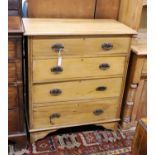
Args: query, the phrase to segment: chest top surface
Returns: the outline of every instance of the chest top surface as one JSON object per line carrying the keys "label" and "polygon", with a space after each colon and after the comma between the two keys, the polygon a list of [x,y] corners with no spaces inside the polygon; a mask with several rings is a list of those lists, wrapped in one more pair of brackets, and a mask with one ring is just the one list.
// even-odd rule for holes
{"label": "chest top surface", "polygon": [[147,31],[145,30],[141,30],[137,36],[137,37],[132,40],[132,44],[131,49],[132,47],[132,53],[133,51],[136,55],[143,56],[147,56]]}
{"label": "chest top surface", "polygon": [[8,32],[11,33],[23,33],[23,26],[21,18],[18,16],[8,16]]}
{"label": "chest top surface", "polygon": [[46,35],[60,36],[71,35],[131,35],[136,34],[136,31],[121,23],[115,20],[109,19],[49,19],[41,18],[43,19],[35,18],[23,18],[23,22],[25,31],[24,35],[28,36],[32,36],[41,35],[39,36]]}

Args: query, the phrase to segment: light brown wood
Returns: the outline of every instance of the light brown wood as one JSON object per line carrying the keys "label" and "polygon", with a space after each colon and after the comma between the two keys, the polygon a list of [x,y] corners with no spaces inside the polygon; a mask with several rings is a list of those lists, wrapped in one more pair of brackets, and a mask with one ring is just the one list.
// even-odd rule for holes
{"label": "light brown wood", "polygon": [[[83,80],[70,82],[54,83],[49,84],[35,85],[32,87],[33,95],[33,103],[39,103],[54,102],[59,101],[74,100],[91,99],[95,98],[114,97],[118,97],[120,93],[121,89],[122,82],[122,78],[110,78],[106,79],[88,80]],[[58,89],[62,91],[62,94],[55,96],[50,93],[50,91],[53,91],[54,89]],[[102,91],[97,91],[95,90],[99,87],[106,87],[106,90]]]}
{"label": "light brown wood", "polygon": [[143,75],[146,75],[147,73],[147,59],[145,59],[144,62],[142,72]]}
{"label": "light brown wood", "polygon": [[[33,83],[48,82],[61,81],[72,80],[93,78],[106,77],[111,77],[122,76],[124,72],[124,69],[125,57],[98,57],[94,58],[66,58],[62,59],[62,65],[63,71],[60,73],[56,73],[51,71],[52,68],[58,65],[57,64],[58,59],[37,60],[34,60],[33,63]],[[102,64],[107,64],[111,67],[103,70],[98,67]],[[82,71],[81,69],[82,67]]]}
{"label": "light brown wood", "polygon": [[94,18],[95,4],[96,0],[36,0],[28,0],[28,17],[35,18],[33,17],[42,18]]}
{"label": "light brown wood", "polygon": [[[122,124],[125,129],[136,127],[137,123],[137,122],[140,118],[144,116],[146,117],[147,115],[147,85],[147,59],[147,7],[148,6],[144,5],[145,0],[143,0],[143,5],[141,14],[141,18],[139,17],[138,16],[138,21],[140,18],[140,26],[137,27],[138,31],[138,35],[132,40],[132,52],[131,60],[130,62],[131,66],[129,69],[129,74],[128,72],[129,78],[127,84],[124,100],[125,105],[124,106],[123,111],[129,111],[131,112],[126,115],[123,115],[123,122]],[[133,89],[135,90],[132,96],[132,102],[133,104],[129,106],[127,104],[129,99],[128,96],[130,96],[130,89],[129,85],[131,85],[132,84],[137,85],[137,88]]]}
{"label": "light brown wood", "polygon": [[[31,132],[30,137],[30,139],[32,143],[38,140],[46,137],[47,135],[52,133],[56,131],[57,130],[53,130],[51,129],[49,130],[43,131]],[[114,130],[116,129],[117,123],[113,122],[111,123],[97,124],[95,125],[99,126],[103,126],[103,128]]]}
{"label": "light brown wood", "polygon": [[[146,117],[147,115],[147,81],[146,83],[147,75],[147,71],[146,64],[147,60],[145,55],[137,55],[133,52],[132,56],[131,57],[131,66],[129,69],[129,76],[128,83],[126,87],[126,90],[124,100],[123,117],[122,119],[123,121],[122,125],[124,129],[128,129],[136,126],[138,120],[142,117]],[[136,88],[135,86],[133,93],[132,91],[132,96],[129,94],[131,94],[131,90],[130,86],[131,84],[137,86]],[[128,102],[132,102],[132,104],[128,105]]]}
{"label": "light brown wood", "polygon": [[44,138],[49,134],[55,131],[56,130],[49,130],[45,131],[33,132],[30,134],[30,139],[31,143],[33,143],[40,139],[43,139]]}
{"label": "light brown wood", "polygon": [[[58,43],[64,45],[63,56],[87,56],[88,54],[91,55],[101,55],[99,56],[115,53],[124,53],[124,54],[129,52],[130,43],[131,39],[130,37],[123,37],[119,36],[121,37],[101,37],[103,38],[97,37],[74,37],[76,38],[70,37],[61,38],[43,37],[34,37],[32,42],[33,48],[32,46],[33,53],[33,57],[37,58],[54,57],[58,57],[58,53],[54,51],[51,47],[56,44]],[[104,49],[103,50],[102,45],[106,43],[111,43],[113,46],[113,48],[109,50]]]}
{"label": "light brown wood", "polygon": [[145,5],[143,5],[141,17],[140,23],[139,30],[143,29],[147,29],[147,5],[143,6]]}
{"label": "light brown wood", "polygon": [[147,80],[145,79],[141,79],[139,83],[138,89],[137,90],[134,104],[132,114],[131,120],[134,121],[141,119],[143,117],[147,117]]}
{"label": "light brown wood", "polygon": [[137,55],[142,55],[143,56],[147,55],[147,30],[145,29],[140,29],[138,34],[137,37],[132,40],[132,44],[131,48],[133,52]]}
{"label": "light brown wood", "polygon": [[[34,120],[33,124],[33,128],[40,128],[55,127],[59,128],[59,126],[72,124],[83,124],[89,122],[89,123],[94,122],[96,122],[102,120],[104,121],[105,120],[115,119],[118,107],[118,99],[111,99],[107,100],[89,101],[74,102],[70,103],[61,103],[51,104],[51,106],[46,106],[38,107],[33,109]],[[51,116],[55,114],[56,113],[60,115],[60,117],[58,118],[54,118],[54,116],[50,119]],[[103,113],[96,115],[95,114],[96,110],[102,110]]]}
{"label": "light brown wood", "polygon": [[[120,113],[123,94],[130,52],[130,44],[133,30],[114,20],[92,20],[60,19],[62,20],[54,19],[24,19],[26,33],[24,34],[28,36],[28,51],[29,93],[29,130],[31,138],[33,141],[40,138],[53,130],[70,127],[94,124],[103,126],[109,123],[108,127],[114,128],[120,120]],[[62,65],[65,64],[70,64],[71,69],[76,63],[76,66],[80,67],[78,72],[73,72],[67,67],[68,72],[63,78],[63,74],[60,74],[60,79],[53,78],[41,72],[44,72],[46,66],[50,66],[50,61],[55,64],[58,55],[51,50],[51,43],[60,43],[59,40],[66,44],[63,53]],[[111,71],[112,75],[108,74],[102,75],[98,74],[92,66],[88,66],[89,74],[83,74],[84,69],[82,61],[86,65],[98,63],[100,61],[107,60],[112,63],[117,58],[121,58],[115,62],[115,72]],[[110,39],[114,44],[113,48],[103,54],[98,54],[101,50],[101,43]],[[108,113],[105,112],[105,118],[101,117],[102,113],[101,109],[97,110],[97,114],[101,112],[99,116],[99,120],[92,116],[92,110],[97,109],[99,105],[99,108],[107,108]],[[57,96],[52,96],[49,92],[55,88],[61,89],[62,93]],[[44,125],[44,121],[49,124],[49,117],[52,113],[51,119],[53,120],[53,116],[56,125]],[[106,91],[96,91],[97,86],[107,86]],[[58,23],[61,23],[62,29],[58,32]],[[34,77],[44,81],[34,82]],[[52,114],[56,111],[61,112],[62,118],[59,114]],[[118,100],[117,103],[109,102],[114,99]],[[122,74],[118,75],[117,68]],[[87,119],[83,119],[78,116],[81,116]],[[48,76],[48,81],[44,80]],[[43,69],[39,74],[40,68]],[[48,32],[46,31],[49,25]],[[79,121],[76,124],[75,120]],[[108,103],[104,102],[105,101],[109,101]],[[113,122],[116,125],[112,125]],[[64,69],[64,73],[66,73]]]}
{"label": "light brown wood", "polygon": [[119,16],[118,20],[123,23],[136,30],[138,30],[140,23],[141,14],[143,5],[143,0],[121,0],[120,5]]}
{"label": "light brown wood", "polygon": [[[98,125],[103,127],[104,128],[110,130],[108,129],[113,130],[119,129],[118,128],[118,123],[117,122],[115,123],[114,122],[110,123],[98,124]],[[96,123],[96,125],[97,125],[97,124]]]}
{"label": "light brown wood", "polygon": [[139,83],[139,79],[140,80],[143,67],[145,59],[145,57],[140,57],[142,56],[138,57],[134,54],[132,60],[133,58],[131,66],[131,70],[132,70],[130,75],[129,75],[132,80],[132,83],[135,84]]}
{"label": "light brown wood", "polygon": [[67,128],[79,126],[90,125],[92,124],[93,125],[94,124],[99,126],[103,126],[103,124],[108,123],[118,123],[120,120],[120,118],[115,119],[117,118],[109,120],[101,121],[103,120],[95,122],[91,122],[91,124],[90,123],[90,122],[85,123],[81,124],[83,123],[79,124],[74,124],[62,125],[57,127],[56,125],[56,127],[52,126],[54,127],[43,128],[33,129],[29,129],[30,134],[31,133],[44,131],[51,130],[55,130],[55,131],[59,129]]}
{"label": "light brown wood", "polygon": [[28,36],[45,35],[61,36],[65,35],[127,35],[136,34],[136,31],[119,22],[115,20],[107,19],[100,19],[96,20],[92,19],[48,19],[42,18],[44,19],[32,18],[23,18],[23,21],[25,30],[24,35]]}
{"label": "light brown wood", "polygon": [[96,8],[95,17],[95,18],[99,19],[97,18],[108,19],[118,19],[119,10],[120,0],[97,0]]}

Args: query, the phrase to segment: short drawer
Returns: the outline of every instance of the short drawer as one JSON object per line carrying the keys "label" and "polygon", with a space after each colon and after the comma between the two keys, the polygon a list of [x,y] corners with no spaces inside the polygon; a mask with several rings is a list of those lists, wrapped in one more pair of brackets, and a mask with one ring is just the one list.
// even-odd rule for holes
{"label": "short drawer", "polygon": [[13,108],[17,107],[18,101],[18,87],[14,86],[9,86],[8,89],[8,107],[9,109],[13,109]]}
{"label": "short drawer", "polygon": [[12,59],[21,58],[22,52],[22,42],[20,37],[18,38],[9,37],[8,42],[8,59]]}
{"label": "short drawer", "polygon": [[55,83],[45,84],[41,84],[33,85],[32,90],[33,94],[32,99],[33,97],[33,103],[39,103],[52,102],[61,101],[72,100],[91,99],[98,98],[111,97],[115,97],[120,95],[122,83],[122,78],[108,78],[110,79],[106,79],[88,80],[83,80],[67,82]]}
{"label": "short drawer", "polygon": [[8,132],[10,133],[14,132],[18,132],[19,130],[19,110],[17,109],[13,110],[8,110]]}
{"label": "short drawer", "polygon": [[9,62],[8,65],[8,82],[14,82],[22,80],[22,62],[19,60],[14,61],[16,62]]}
{"label": "short drawer", "polygon": [[14,109],[21,106],[23,102],[23,84],[21,83],[16,84],[16,83],[14,84],[9,84],[8,89],[8,109]]}
{"label": "short drawer", "polygon": [[66,125],[70,125],[89,124],[96,122],[102,122],[117,118],[117,113],[119,105],[118,102],[118,98],[112,98],[114,99],[100,100],[82,101],[66,102],[54,104],[50,106],[38,107],[34,108],[33,111],[33,122],[32,124],[33,128],[39,128],[54,127]]}
{"label": "short drawer", "polygon": [[74,38],[76,37],[70,38],[57,38],[59,39],[54,38],[38,37],[33,37],[31,46],[32,44],[33,57],[50,57],[57,56],[58,54],[57,50],[62,47],[64,47],[63,51],[63,55],[65,56],[69,56],[69,55],[73,56],[80,55],[80,56],[87,55],[101,55],[115,53],[127,53],[129,50],[130,42],[130,38],[128,37],[115,37],[95,38]]}
{"label": "short drawer", "polygon": [[34,83],[41,82],[50,82],[64,80],[68,80],[84,78],[102,77],[106,77],[119,75],[123,75],[124,71],[125,57],[97,57],[95,58],[66,58],[62,59],[62,65],[61,67],[57,67],[57,59],[38,60],[34,60],[33,63],[33,81]]}

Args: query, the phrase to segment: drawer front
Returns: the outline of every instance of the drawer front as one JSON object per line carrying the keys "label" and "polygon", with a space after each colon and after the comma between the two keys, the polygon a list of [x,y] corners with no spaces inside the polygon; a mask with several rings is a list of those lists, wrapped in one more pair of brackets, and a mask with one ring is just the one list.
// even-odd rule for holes
{"label": "drawer front", "polygon": [[22,53],[21,46],[22,42],[20,37],[18,38],[9,38],[8,41],[8,59],[14,59],[19,58],[20,60]]}
{"label": "drawer front", "polygon": [[119,104],[118,103],[118,98],[114,99],[89,101],[80,101],[82,102],[76,101],[71,103],[71,102],[55,104],[51,105],[52,106],[37,107],[33,109],[33,128],[40,128],[53,127],[67,125],[82,124],[86,123],[90,124],[93,122],[102,121],[106,120],[115,119],[117,116],[117,112]]}
{"label": "drawer front", "polygon": [[119,96],[120,94],[122,82],[122,78],[110,78],[108,79],[87,80],[80,81],[66,82],[59,83],[43,84],[38,84],[33,86],[32,89],[33,94],[32,99],[33,97],[33,103],[55,102],[58,101],[72,100],[91,99],[95,98],[114,97]]}
{"label": "drawer front", "polygon": [[147,74],[147,59],[146,60],[145,58],[144,63],[142,71],[142,74]]}
{"label": "drawer front", "polygon": [[12,83],[14,84],[9,84],[8,89],[8,107],[9,109],[13,109],[18,107],[22,107],[23,105],[23,83],[21,82],[17,84]]}
{"label": "drawer front", "polygon": [[14,86],[9,86],[8,89],[8,107],[9,109],[13,109],[13,108],[17,107],[18,99],[18,87]]}
{"label": "drawer front", "polygon": [[33,81],[36,82],[47,82],[54,81],[78,79],[83,78],[102,77],[114,76],[119,75],[123,75],[124,71],[125,57],[99,57],[97,58],[66,58],[62,59],[62,63],[61,70],[58,71],[59,68],[55,66],[57,66],[57,59],[38,60],[34,60],[33,63]]}
{"label": "drawer front", "polygon": [[19,131],[19,110],[17,109],[13,110],[9,110],[8,113],[8,132],[10,133]]}
{"label": "drawer front", "polygon": [[115,53],[127,53],[129,50],[130,42],[130,38],[128,37],[116,37],[96,38],[73,38],[57,39],[37,37],[32,40],[32,44],[33,56],[36,57],[50,57],[57,56],[58,54],[58,52],[56,52],[55,48],[53,49],[52,47],[64,47],[63,54],[65,56],[67,56],[72,55],[70,56],[78,55],[82,56],[83,55],[101,55]]}
{"label": "drawer front", "polygon": [[21,81],[22,79],[22,65],[20,60],[16,60],[16,62],[9,62],[8,65],[8,82],[12,82]]}

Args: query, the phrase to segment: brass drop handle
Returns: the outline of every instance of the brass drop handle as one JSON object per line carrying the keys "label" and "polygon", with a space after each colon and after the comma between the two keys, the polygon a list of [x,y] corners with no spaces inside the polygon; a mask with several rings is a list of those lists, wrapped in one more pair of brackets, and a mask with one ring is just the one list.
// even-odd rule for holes
{"label": "brass drop handle", "polygon": [[97,110],[93,111],[93,114],[97,116],[98,116],[104,113],[105,112],[101,109],[95,109]]}
{"label": "brass drop handle", "polygon": [[63,68],[60,66],[56,66],[52,68],[51,67],[51,72],[53,72],[57,74],[63,72]]}
{"label": "brass drop handle", "polygon": [[107,90],[107,87],[105,86],[100,86],[96,88],[96,91],[103,91]]}
{"label": "brass drop handle", "polygon": [[106,70],[110,68],[110,65],[106,63],[101,64],[99,65],[99,69],[104,70]]}
{"label": "brass drop handle", "polygon": [[62,51],[64,49],[64,45],[60,43],[55,43],[57,44],[54,44],[51,48],[56,52]]}
{"label": "brass drop handle", "polygon": [[49,116],[50,122],[52,124],[53,124],[52,119],[57,119],[61,117],[61,114],[59,113],[54,113]]}
{"label": "brass drop handle", "polygon": [[51,91],[50,89],[50,94],[54,96],[57,96],[61,94],[63,92],[59,89],[52,89]]}
{"label": "brass drop handle", "polygon": [[113,48],[113,44],[111,43],[103,43],[101,47],[103,48],[101,49],[107,50],[111,50]]}

